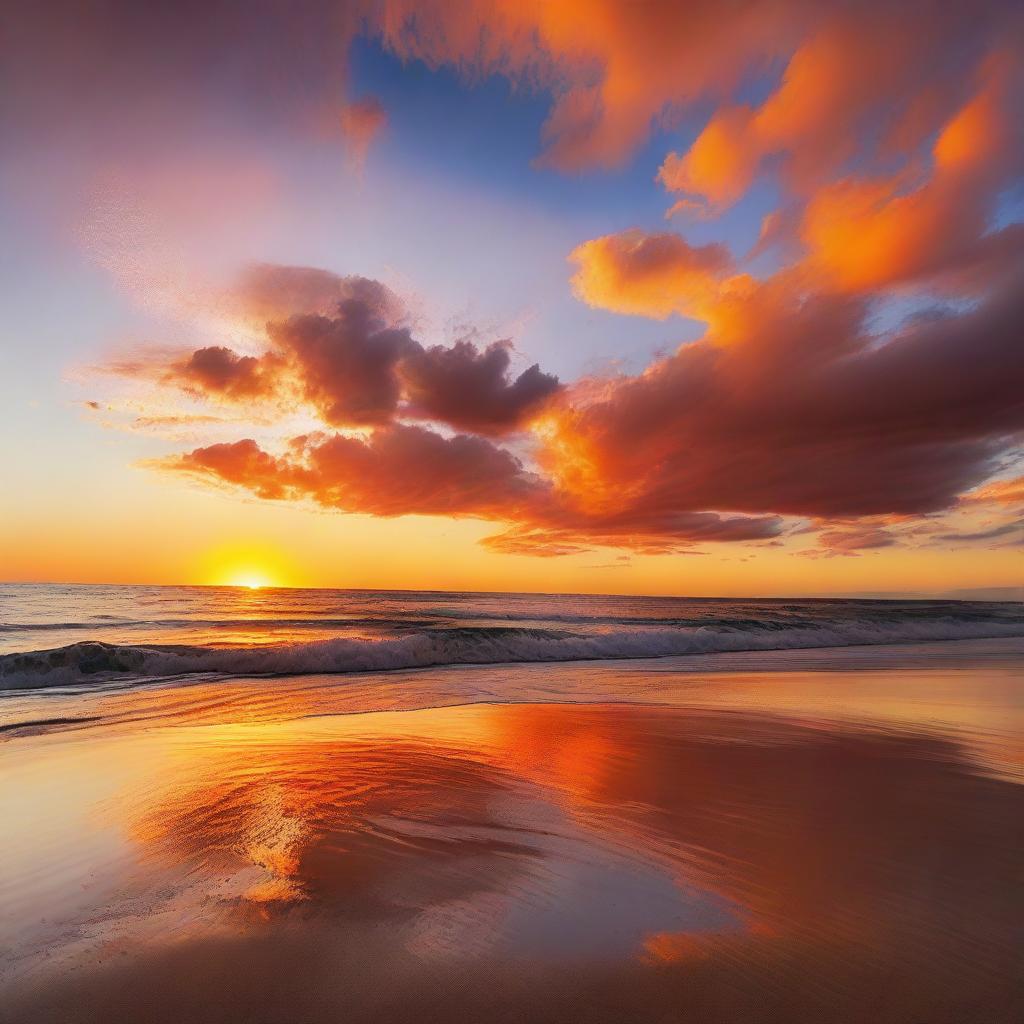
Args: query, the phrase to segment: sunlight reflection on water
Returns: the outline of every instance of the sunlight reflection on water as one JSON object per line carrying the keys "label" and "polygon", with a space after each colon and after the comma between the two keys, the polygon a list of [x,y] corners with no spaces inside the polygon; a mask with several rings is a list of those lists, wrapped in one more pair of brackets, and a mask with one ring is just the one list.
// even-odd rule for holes
{"label": "sunlight reflection on water", "polygon": [[324,678],[211,682],[78,698],[39,697],[47,716],[92,709],[93,723],[9,732],[0,811],[9,825],[0,917],[11,950],[4,988],[20,1020],[327,1020],[395,1020],[411,1005],[447,1018],[478,1019],[498,1008],[531,1020],[575,1020],[567,1006],[595,1020],[770,1020],[848,1020],[869,999],[876,1020],[998,1020],[1018,981],[1016,883],[1024,817],[1024,788],[1012,782],[1020,679],[1011,662],[970,666],[959,666],[674,676],[667,664],[496,668],[424,673],[428,690],[514,686],[659,698],[656,704],[485,703],[399,712],[352,713],[376,684],[402,691],[394,676],[351,680],[362,695]]}

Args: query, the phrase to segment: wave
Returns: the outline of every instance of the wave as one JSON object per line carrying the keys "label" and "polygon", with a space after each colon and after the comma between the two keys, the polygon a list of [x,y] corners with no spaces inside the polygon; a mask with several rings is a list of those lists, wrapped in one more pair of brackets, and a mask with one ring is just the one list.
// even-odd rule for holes
{"label": "wave", "polygon": [[560,630],[516,627],[463,627],[425,630],[398,637],[373,639],[344,637],[308,642],[247,647],[123,645],[88,640],[55,649],[0,655],[0,689],[15,690],[110,681],[140,682],[197,673],[225,676],[331,674],[414,669],[451,665],[650,658],[731,652],[787,650],[1024,636],[1024,622],[984,622],[946,617],[882,623],[873,620],[849,621],[781,628],[778,623],[744,627],[703,626],[686,628],[613,631],[589,635]]}
{"label": "wave", "polygon": [[[391,619],[360,617],[269,617],[263,616],[224,618],[197,618],[130,619],[112,616],[96,616],[86,621],[0,622],[0,633],[72,631],[115,627],[119,629],[199,629],[222,630],[253,629],[268,630],[279,629],[404,628],[433,625],[432,619],[395,617]],[[112,622],[97,622],[101,618]]]}
{"label": "wave", "polygon": [[[811,600],[793,605],[777,605],[778,615],[700,615],[676,616],[633,614],[571,614],[534,610],[519,614],[511,611],[493,612],[477,609],[466,611],[448,608],[435,609],[415,615],[319,615],[267,614],[274,609],[263,609],[263,614],[250,616],[135,618],[99,614],[83,620],[27,622],[0,622],[0,633],[69,632],[112,628],[150,630],[199,629],[232,631],[242,629],[270,631],[281,629],[320,631],[335,629],[370,629],[376,631],[459,629],[446,624],[460,620],[472,623],[551,623],[561,626],[606,626],[679,628],[704,627],[744,630],[783,630],[821,627],[831,617],[815,617]],[[917,602],[904,604],[863,602],[852,622],[885,624],[894,618],[894,605],[901,621],[932,621],[944,617],[937,611],[949,609],[952,602]],[[953,616],[957,622],[1023,622],[1020,604],[992,604],[975,606],[959,603]],[[851,606],[856,602],[829,600],[830,605]]]}

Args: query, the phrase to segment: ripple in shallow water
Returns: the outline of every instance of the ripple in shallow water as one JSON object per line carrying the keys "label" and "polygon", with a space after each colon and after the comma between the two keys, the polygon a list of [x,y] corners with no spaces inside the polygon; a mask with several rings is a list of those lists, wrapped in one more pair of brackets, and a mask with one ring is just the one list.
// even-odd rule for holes
{"label": "ripple in shallow water", "polygon": [[21,799],[23,834],[11,835],[7,896],[19,952],[6,981],[6,1011],[20,1021],[364,1021],[512,1019],[538,1021],[864,1021],[912,1022],[1010,1021],[1021,978],[1016,946],[1024,788],[985,774],[952,736],[905,726],[800,720],[778,714],[671,707],[525,704],[247,722],[237,706],[216,724],[72,733],[13,741],[5,797]]}

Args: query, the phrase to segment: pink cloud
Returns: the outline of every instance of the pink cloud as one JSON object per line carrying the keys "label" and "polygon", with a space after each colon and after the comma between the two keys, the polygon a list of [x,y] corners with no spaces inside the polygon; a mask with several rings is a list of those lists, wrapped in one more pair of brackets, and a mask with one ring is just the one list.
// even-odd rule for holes
{"label": "pink cloud", "polygon": [[385,128],[388,120],[386,111],[379,99],[371,95],[343,105],[340,115],[341,130],[348,144],[351,163],[358,169],[362,169],[371,146]]}

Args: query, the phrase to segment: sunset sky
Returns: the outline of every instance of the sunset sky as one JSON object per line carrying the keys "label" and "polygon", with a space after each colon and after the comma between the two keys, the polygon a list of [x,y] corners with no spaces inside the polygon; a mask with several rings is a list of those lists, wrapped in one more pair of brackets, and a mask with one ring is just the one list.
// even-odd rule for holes
{"label": "sunset sky", "polygon": [[712,595],[943,592],[1024,584],[1024,10],[1016,3],[567,0],[188,0],[174,5],[51,0],[13,5],[0,18],[2,294],[0,580],[212,583]]}

